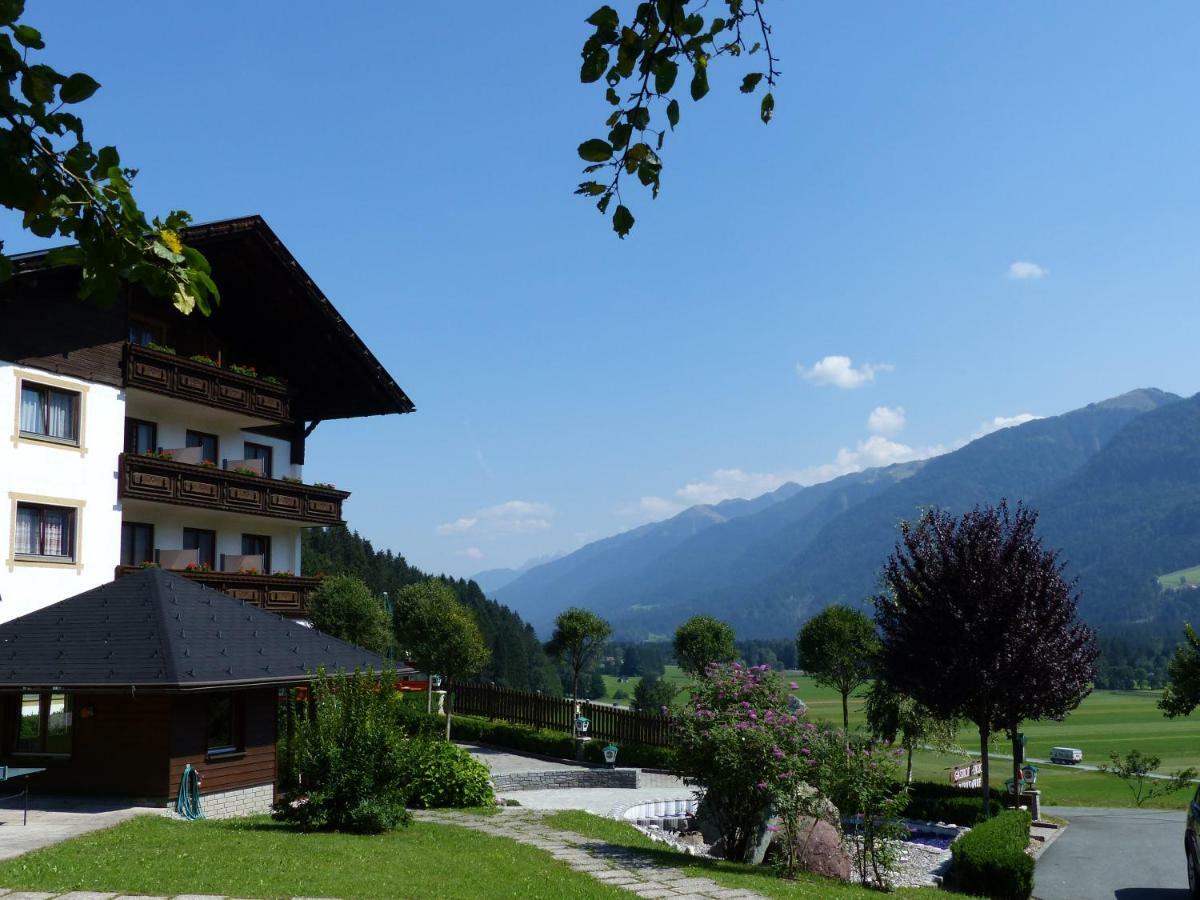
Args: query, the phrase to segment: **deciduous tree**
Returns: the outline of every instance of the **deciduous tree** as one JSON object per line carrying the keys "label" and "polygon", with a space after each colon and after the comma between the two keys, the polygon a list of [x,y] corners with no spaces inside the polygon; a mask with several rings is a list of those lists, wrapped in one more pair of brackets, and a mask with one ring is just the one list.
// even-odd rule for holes
{"label": "deciduous tree", "polygon": [[1167,717],[1188,716],[1200,702],[1200,641],[1190,623],[1184,625],[1185,642],[1177,647],[1174,655],[1168,666],[1168,682],[1158,703],[1159,707]]}
{"label": "deciduous tree", "polygon": [[959,724],[957,720],[942,718],[910,697],[894,689],[881,679],[876,679],[868,690],[865,705],[867,724],[872,738],[890,745],[898,744],[907,752],[906,784],[912,781],[912,763],[914,750],[927,745],[938,751],[946,751],[954,746]]}
{"label": "deciduous tree", "polygon": [[868,682],[874,674],[879,643],[873,621],[863,613],[845,606],[833,605],[812,618],[802,628],[796,641],[800,666],[820,684],[838,690],[842,698],[843,728],[849,733],[848,712],[848,697],[855,689]]}
{"label": "deciduous tree", "polygon": [[884,567],[885,592],[876,598],[876,620],[882,636],[881,675],[887,683],[943,717],[964,717],[978,727],[983,768],[982,791],[985,817],[988,812],[990,734],[1002,728],[1014,736],[1022,720],[1064,717],[1090,692],[1097,653],[1094,633],[1077,619],[1078,596],[1064,578],[1058,552],[1045,550],[1036,534],[1037,513],[1020,505],[1012,516],[1003,500],[998,507],[978,507],[958,518],[942,510],[927,510],[917,523],[901,523],[901,538]]}
{"label": "deciduous tree", "polygon": [[[114,300],[121,282],[136,283],[152,295],[166,299],[185,315],[197,309],[206,315],[220,297],[204,255],[181,242],[180,232],[191,219],[185,211],[173,211],[162,219],[148,220],[133,197],[132,182],[137,170],[123,166],[115,146],[94,149],[84,136],[84,122],[73,110],[97,91],[101,84],[85,73],[65,74],[29,57],[46,47],[38,29],[20,21],[24,0],[0,0],[0,160],[0,205],[23,213],[22,226],[41,238],[60,236],[76,242],[76,246],[53,249],[47,258],[51,265],[73,265],[81,268],[80,294],[106,304]],[[12,275],[12,261],[0,254],[0,281]]]}
{"label": "deciduous tree", "polygon": [[673,703],[676,693],[676,685],[671,682],[659,678],[655,676],[645,676],[639,682],[634,691],[631,708],[637,712],[649,715],[662,715],[664,707],[669,710]]}
{"label": "deciduous tree", "polygon": [[546,645],[547,653],[567,664],[572,677],[572,698],[577,700],[579,696],[579,680],[581,672],[592,663],[612,631],[610,624],[589,610],[573,607],[559,614],[555,621],[555,628],[550,641]]}
{"label": "deciduous tree", "polygon": [[583,44],[580,77],[583,83],[603,82],[605,99],[612,109],[606,120],[607,135],[586,140],[578,148],[579,156],[588,164],[583,170],[588,179],[580,184],[575,193],[596,200],[600,213],[607,214],[615,197],[611,226],[621,239],[633,228],[634,217],[621,198],[621,178],[633,176],[657,198],[663,164],[661,153],[668,129],[673,131],[681,117],[677,86],[681,68],[693,102],[708,95],[710,72],[718,58],[754,60],[742,77],[740,92],[751,95],[766,82],[758,110],[762,123],[769,123],[776,108],[772,90],[780,74],[771,47],[771,29],[763,15],[764,0],[728,0],[710,5],[706,0],[661,0],[631,4],[632,13],[624,17],[613,7],[603,5],[585,20],[595,29]]}
{"label": "deciduous tree", "polygon": [[692,617],[678,627],[674,637],[674,650],[677,662],[683,671],[693,677],[701,677],[710,663],[728,663],[737,658],[734,629],[729,624],[709,616],[697,615]]}
{"label": "deciduous tree", "polygon": [[[459,602],[452,588],[441,580],[432,579],[400,588],[396,593],[394,611],[394,628],[399,652],[430,678],[427,706],[431,711],[432,676],[436,674],[453,678],[476,674],[487,662],[490,655],[475,619]],[[450,711],[447,707],[447,739],[449,735]]]}
{"label": "deciduous tree", "polygon": [[315,627],[333,636],[381,654],[387,652],[391,639],[388,617],[382,604],[363,581],[353,576],[336,575],[326,577],[311,597],[309,603],[309,616]]}

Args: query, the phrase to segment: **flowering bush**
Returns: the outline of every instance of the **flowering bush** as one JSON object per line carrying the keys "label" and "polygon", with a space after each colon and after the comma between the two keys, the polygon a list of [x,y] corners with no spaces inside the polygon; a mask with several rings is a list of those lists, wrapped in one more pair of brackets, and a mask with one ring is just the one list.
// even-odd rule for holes
{"label": "flowering bush", "polygon": [[233,373],[252,378],[257,378],[258,374],[255,367],[251,366],[236,364],[229,364],[227,368]]}
{"label": "flowering bush", "polygon": [[857,821],[854,835],[849,843],[862,884],[889,889],[892,870],[898,861],[898,841],[908,835],[899,820],[908,799],[905,787],[896,788],[901,779],[899,758],[904,754],[903,748],[886,748],[868,745],[851,745],[838,752],[824,756],[821,782],[843,815]]}
{"label": "flowering bush", "polygon": [[184,571],[193,572],[211,572],[212,570],[211,566],[207,563],[188,562],[184,567]]}
{"label": "flowering bush", "polygon": [[216,360],[205,354],[194,354],[189,357],[190,360],[201,364],[215,367],[217,364]]}
{"label": "flowering bush", "polygon": [[829,739],[828,732],[807,721],[791,707],[789,695],[778,675],[767,666],[710,663],[697,685],[678,723],[676,769],[687,783],[705,788],[705,806],[721,833],[727,858],[747,859],[762,823],[771,811],[798,807],[797,797],[815,794],[801,785],[817,786],[820,775],[827,770],[822,761],[837,744]]}

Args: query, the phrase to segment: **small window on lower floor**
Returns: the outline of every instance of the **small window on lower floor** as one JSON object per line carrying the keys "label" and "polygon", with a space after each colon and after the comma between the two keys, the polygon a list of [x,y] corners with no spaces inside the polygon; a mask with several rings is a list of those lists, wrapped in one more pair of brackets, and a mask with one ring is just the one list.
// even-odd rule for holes
{"label": "small window on lower floor", "polygon": [[71,697],[64,693],[22,693],[19,709],[16,735],[13,750],[18,753],[49,754],[65,755],[70,753],[72,718]]}
{"label": "small window on lower floor", "polygon": [[31,557],[71,562],[75,559],[76,510],[69,507],[58,507],[31,503],[17,502],[13,551],[16,557]]}
{"label": "small window on lower floor", "polygon": [[209,754],[233,753],[241,750],[240,727],[237,699],[233,693],[222,693],[209,697],[207,709],[206,748]]}

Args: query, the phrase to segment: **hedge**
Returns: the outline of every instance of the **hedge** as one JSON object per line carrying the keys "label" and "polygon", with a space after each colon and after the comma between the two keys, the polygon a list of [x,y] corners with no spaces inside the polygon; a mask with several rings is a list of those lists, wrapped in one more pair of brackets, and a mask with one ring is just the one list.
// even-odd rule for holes
{"label": "hedge", "polygon": [[[902,814],[906,818],[971,826],[979,820],[983,808],[979,791],[961,789],[948,784],[924,781],[915,781],[908,786],[909,798]],[[1002,792],[995,788],[991,788],[991,815],[997,814],[1002,808]]]}
{"label": "hedge", "polygon": [[1030,896],[1033,888],[1034,861],[1026,851],[1029,841],[1031,818],[1029,813],[1023,810],[1010,810],[977,825],[952,844],[953,874],[956,889],[966,893],[1004,900],[1024,900]]}
{"label": "hedge", "polygon": [[[575,741],[569,734],[472,716],[454,715],[451,724],[452,739],[459,741],[483,743],[565,760],[575,760]],[[425,712],[423,698],[414,697],[397,703],[397,724],[408,734],[429,737],[445,734],[445,719],[439,715]],[[619,746],[617,763],[624,767],[655,768],[670,768],[673,751],[668,748],[636,744],[624,744]],[[602,764],[604,741],[592,740],[585,744],[584,757],[586,761]]]}

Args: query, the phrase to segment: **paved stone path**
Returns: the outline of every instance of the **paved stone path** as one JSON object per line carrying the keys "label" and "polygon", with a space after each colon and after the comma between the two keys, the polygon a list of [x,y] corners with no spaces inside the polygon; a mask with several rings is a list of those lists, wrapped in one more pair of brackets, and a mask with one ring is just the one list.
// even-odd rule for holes
{"label": "paved stone path", "polygon": [[494,836],[503,837],[544,850],[576,871],[586,873],[598,881],[619,887],[643,898],[671,898],[675,900],[766,900],[752,891],[727,888],[706,878],[688,876],[680,870],[660,863],[643,853],[581,835],[552,828],[544,823],[540,813],[528,809],[503,809],[496,816],[483,816],[451,811],[418,811],[413,814],[420,820],[469,828]]}
{"label": "paved stone path", "polygon": [[140,814],[168,815],[164,808],[152,807],[135,807],[120,803],[82,798],[31,797],[27,824],[23,826],[23,811],[10,805],[0,809],[0,860],[11,858],[35,850],[96,830],[112,826]]}

